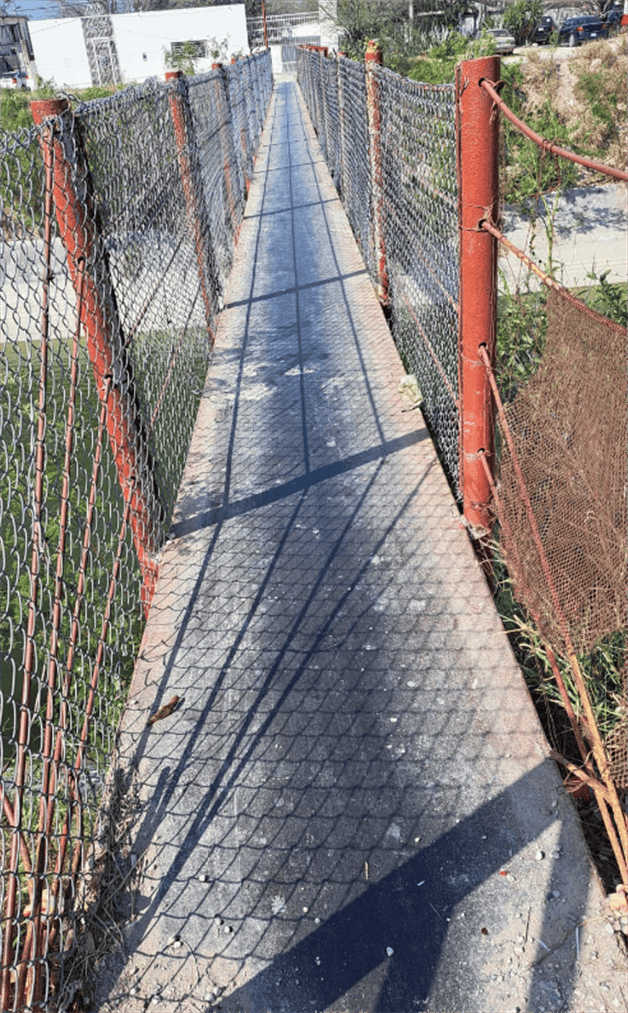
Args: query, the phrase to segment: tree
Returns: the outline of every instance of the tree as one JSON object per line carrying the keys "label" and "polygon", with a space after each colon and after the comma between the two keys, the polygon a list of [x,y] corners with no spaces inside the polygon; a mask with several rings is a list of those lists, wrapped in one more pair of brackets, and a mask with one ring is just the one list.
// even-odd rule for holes
{"label": "tree", "polygon": [[338,0],[335,12],[331,5],[327,9],[322,5],[323,12],[342,31],[341,48],[353,58],[363,58],[366,43],[371,39],[378,39],[382,42],[396,32],[400,26],[408,24],[408,0]]}
{"label": "tree", "polygon": [[522,45],[528,42],[544,12],[544,6],[541,0],[514,0],[514,2],[508,5],[504,14],[503,21],[504,28],[508,29],[514,37],[517,45]]}

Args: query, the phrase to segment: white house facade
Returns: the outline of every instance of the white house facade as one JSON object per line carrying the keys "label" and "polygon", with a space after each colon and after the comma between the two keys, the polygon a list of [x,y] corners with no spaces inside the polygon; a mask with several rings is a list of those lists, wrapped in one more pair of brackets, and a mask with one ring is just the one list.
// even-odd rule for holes
{"label": "white house facade", "polygon": [[162,77],[167,68],[165,56],[181,45],[190,42],[195,44],[197,73],[209,69],[216,58],[212,52],[219,50],[221,60],[226,61],[233,55],[247,53],[249,48],[244,3],[211,7],[131,13],[91,17],[38,20],[29,22],[38,75],[46,81],[52,81],[57,87],[82,88],[105,83],[124,84],[142,81],[152,76]]}

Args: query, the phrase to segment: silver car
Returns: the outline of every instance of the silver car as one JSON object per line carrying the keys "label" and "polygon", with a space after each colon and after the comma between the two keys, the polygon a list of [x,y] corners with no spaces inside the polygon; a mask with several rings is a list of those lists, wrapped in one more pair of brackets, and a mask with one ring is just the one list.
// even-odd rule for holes
{"label": "silver car", "polygon": [[490,35],[494,38],[496,47],[496,53],[502,55],[512,54],[516,44],[515,38],[509,34],[507,30],[502,28],[493,28],[486,31]]}

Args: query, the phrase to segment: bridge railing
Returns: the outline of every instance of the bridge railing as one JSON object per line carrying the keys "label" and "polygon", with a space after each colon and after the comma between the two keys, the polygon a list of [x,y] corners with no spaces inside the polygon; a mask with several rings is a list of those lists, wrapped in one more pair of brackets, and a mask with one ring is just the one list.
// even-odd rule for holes
{"label": "bridge railing", "polygon": [[68,967],[81,947],[90,878],[104,862],[103,821],[99,814],[119,718],[139,645],[203,387],[254,160],[273,86],[269,51],[187,80],[178,74],[72,108],[66,99],[32,103],[35,127],[1,136],[0,414],[0,671],[2,847],[0,1010],[42,1010],[61,1002]]}
{"label": "bridge railing", "polygon": [[417,83],[385,69],[375,59],[360,63],[341,56],[330,60],[323,49],[299,49],[298,79],[324,154],[374,284],[389,315],[392,331],[407,372],[416,376],[421,391],[424,415],[437,441],[452,488],[459,495],[458,327],[459,249],[455,90],[453,85],[436,86]]}
{"label": "bridge railing", "polygon": [[[402,78],[381,67],[376,45],[368,47],[364,65],[313,47],[299,50],[298,79],[320,143],[407,371],[415,376],[421,392],[415,392],[468,526],[486,556],[506,562],[516,598],[540,639],[544,666],[573,737],[573,752],[566,756],[565,737],[554,737],[555,753],[571,789],[594,794],[623,881],[628,887],[628,768],[625,745],[628,728],[628,687],[626,683],[627,477],[627,328],[593,311],[508,241],[499,228],[499,123],[500,111],[551,157],[566,158],[625,182],[627,174],[547,143],[513,116],[499,96],[499,57],[467,61],[458,66],[456,84],[438,88]],[[548,288],[533,328],[543,335],[526,371],[513,383],[496,361],[498,242],[522,258]]]}

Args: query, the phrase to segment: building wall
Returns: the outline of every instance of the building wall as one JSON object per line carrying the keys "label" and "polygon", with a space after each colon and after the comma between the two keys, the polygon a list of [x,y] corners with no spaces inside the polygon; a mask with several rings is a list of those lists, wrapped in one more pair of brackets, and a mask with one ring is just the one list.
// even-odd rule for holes
{"label": "building wall", "polygon": [[34,50],[38,76],[45,81],[53,81],[57,87],[89,87],[92,83],[80,18],[31,20],[29,26]]}
{"label": "building wall", "polygon": [[[204,40],[215,41],[222,50],[221,59],[226,62],[235,53],[249,53],[244,3],[212,8],[174,10],[116,15],[112,17],[120,67],[124,82],[140,81],[152,76],[162,77],[165,71],[164,52],[169,51],[171,42]],[[210,68],[215,59],[211,55],[205,60],[199,60],[197,67],[198,73]]]}
{"label": "building wall", "polygon": [[[153,75],[162,78],[166,69],[164,55],[173,42],[209,40],[210,44],[215,40],[223,50],[221,57],[225,61],[233,54],[249,52],[244,3],[226,6],[112,15],[111,19],[122,83],[140,82]],[[92,82],[80,18],[30,21],[30,28],[38,73],[44,80],[51,80],[59,87],[64,86],[78,88],[91,86]],[[210,55],[197,63],[198,72],[210,68],[214,58]]]}

